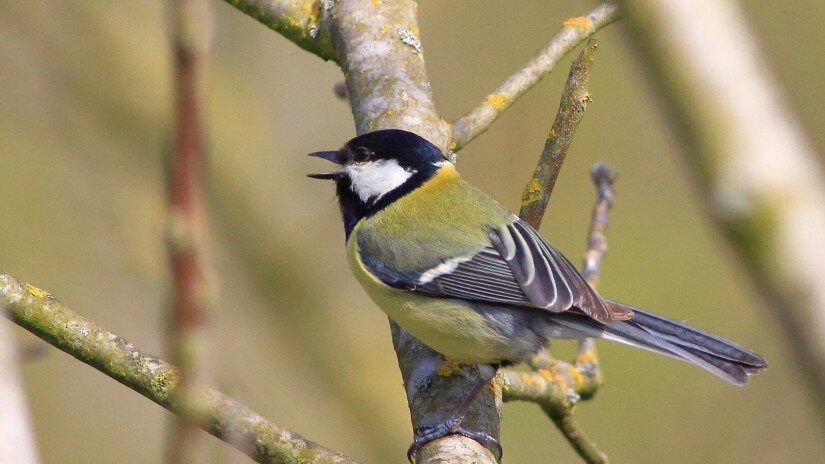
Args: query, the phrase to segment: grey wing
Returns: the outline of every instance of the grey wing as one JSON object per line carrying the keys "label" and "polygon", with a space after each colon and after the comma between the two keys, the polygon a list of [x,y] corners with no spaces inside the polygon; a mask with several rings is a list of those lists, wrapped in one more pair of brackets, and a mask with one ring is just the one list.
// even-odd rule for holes
{"label": "grey wing", "polygon": [[519,219],[505,226],[490,230],[489,235],[491,242],[502,258],[507,263],[524,292],[534,305],[552,312],[562,312],[573,308],[577,308],[597,321],[605,323],[618,319],[626,318],[631,315],[610,306],[594,291],[570,261],[544,239],[531,226]]}
{"label": "grey wing", "polygon": [[527,224],[518,219],[511,223],[489,231],[491,246],[481,248],[469,256],[447,258],[428,269],[403,272],[388,269],[362,253],[362,261],[375,275],[388,285],[438,297],[459,298],[489,303],[510,304],[538,308],[554,312],[561,312],[577,308],[592,318],[604,323],[630,317],[632,313],[622,313],[604,300],[594,291],[571,263]]}

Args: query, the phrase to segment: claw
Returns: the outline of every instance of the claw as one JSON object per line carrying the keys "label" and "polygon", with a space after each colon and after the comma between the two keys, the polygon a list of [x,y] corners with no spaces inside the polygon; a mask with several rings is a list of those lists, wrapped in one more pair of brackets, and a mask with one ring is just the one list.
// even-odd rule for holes
{"label": "claw", "polygon": [[461,421],[451,418],[445,422],[438,424],[424,425],[416,428],[414,440],[407,452],[407,457],[410,463],[414,463],[417,452],[425,445],[430,442],[444,437],[450,435],[458,434],[474,440],[478,442],[493,453],[497,461],[500,461],[503,454],[503,450],[498,440],[486,433],[466,429],[461,426]]}

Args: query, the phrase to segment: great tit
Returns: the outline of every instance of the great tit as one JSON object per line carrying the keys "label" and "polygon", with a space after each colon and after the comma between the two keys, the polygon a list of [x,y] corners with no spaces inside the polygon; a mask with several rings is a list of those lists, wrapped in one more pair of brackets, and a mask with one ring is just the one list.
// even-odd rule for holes
{"label": "great tit", "polygon": [[547,345],[549,338],[580,339],[586,337],[609,339],[676,358],[699,366],[732,383],[743,386],[751,375],[768,367],[761,356],[737,344],[701,330],[602,297],[591,288],[572,263],[525,222],[484,193],[462,180],[454,166],[434,144],[411,132],[389,128],[354,137],[339,150],[310,153],[344,167],[339,171],[308,175],[312,178],[333,180],[344,224],[347,256],[352,272],[374,302],[395,322],[431,348],[454,361],[491,365],[483,381],[444,424],[417,431],[414,447],[449,433],[463,433],[459,422],[476,395],[495,373],[495,368],[521,362]]}

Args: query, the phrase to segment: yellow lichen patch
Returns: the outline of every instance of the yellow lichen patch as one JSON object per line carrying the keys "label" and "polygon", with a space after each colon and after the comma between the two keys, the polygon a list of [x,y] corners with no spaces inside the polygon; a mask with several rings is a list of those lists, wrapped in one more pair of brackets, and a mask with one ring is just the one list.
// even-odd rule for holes
{"label": "yellow lichen patch", "polygon": [[552,374],[549,370],[545,369],[540,369],[536,370],[536,372],[548,381],[552,381]]}
{"label": "yellow lichen patch", "polygon": [[380,5],[381,4],[381,0],[371,0],[371,4],[376,7]]}
{"label": "yellow lichen patch", "polygon": [[578,384],[579,385],[583,383],[584,383],[584,378],[580,371],[574,367],[572,366],[568,366],[568,371],[573,379],[574,383]]}
{"label": "yellow lichen patch", "polygon": [[419,28],[416,26],[418,25],[410,24],[408,27],[412,33],[416,35],[416,36],[420,35],[419,32]]}
{"label": "yellow lichen patch", "polygon": [[574,17],[568,19],[563,22],[563,26],[578,26],[584,28],[588,28],[590,25],[590,20],[586,17]]}
{"label": "yellow lichen patch", "polygon": [[451,141],[448,147],[451,152],[457,148],[457,144],[455,141]]}
{"label": "yellow lichen patch", "polygon": [[527,184],[526,189],[530,192],[536,193],[540,192],[542,187],[541,184],[535,175],[534,175]]}
{"label": "yellow lichen patch", "polygon": [[498,93],[488,96],[486,100],[493,108],[499,109],[503,107],[509,98],[509,93],[501,92],[503,93]]}
{"label": "yellow lichen patch", "polygon": [[522,196],[521,207],[527,207],[541,198],[540,194],[542,187],[537,177],[538,172],[533,175],[533,176],[528,182],[525,188],[525,190]]}
{"label": "yellow lichen patch", "polygon": [[387,110],[386,113],[387,116],[392,116],[394,113],[394,111],[392,110]]}
{"label": "yellow lichen patch", "polygon": [[490,380],[491,388],[495,396],[498,396],[502,393],[499,382],[497,382],[495,376],[494,378]]}
{"label": "yellow lichen patch", "polygon": [[26,290],[32,295],[38,298],[44,298],[48,296],[48,292],[45,291],[27,282],[28,283],[25,283]]}
{"label": "yellow lichen patch", "polygon": [[581,352],[577,355],[576,360],[575,359],[576,364],[583,364],[591,362],[595,363],[597,360],[594,353],[588,350]]}
{"label": "yellow lichen patch", "polygon": [[168,391],[174,390],[177,386],[178,380],[176,373],[171,371],[162,371],[159,376],[151,381],[153,387]]}
{"label": "yellow lichen patch", "polygon": [[436,372],[439,376],[446,377],[458,372],[460,368],[460,363],[454,360],[448,358],[437,368]]}
{"label": "yellow lichen patch", "polygon": [[[305,11],[309,16],[309,20],[308,27],[310,30],[310,35],[314,38],[317,34],[319,21],[319,17],[321,12],[320,7],[321,9],[320,2],[314,2],[311,6],[307,5],[302,6]],[[312,30],[314,29],[316,31],[314,36]]]}
{"label": "yellow lichen patch", "polygon": [[535,376],[528,373],[522,373],[521,378],[524,384],[530,386],[537,388],[542,388],[543,386],[542,382]]}
{"label": "yellow lichen patch", "polygon": [[308,3],[306,3],[302,5],[301,9],[304,14],[310,14],[312,10],[312,4]]}
{"label": "yellow lichen patch", "polygon": [[385,25],[381,25],[380,30],[381,33],[386,33],[388,30],[386,26]]}

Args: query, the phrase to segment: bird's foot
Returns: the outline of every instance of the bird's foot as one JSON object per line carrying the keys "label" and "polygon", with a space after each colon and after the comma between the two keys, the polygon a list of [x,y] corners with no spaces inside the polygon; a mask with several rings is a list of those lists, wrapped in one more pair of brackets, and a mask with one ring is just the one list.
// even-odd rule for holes
{"label": "bird's foot", "polygon": [[423,425],[416,428],[413,442],[409,448],[407,454],[408,460],[413,463],[417,453],[423,446],[432,441],[454,434],[465,436],[478,442],[493,453],[497,461],[500,461],[503,451],[498,440],[486,433],[468,429],[461,426],[461,421],[452,418],[442,423]]}

